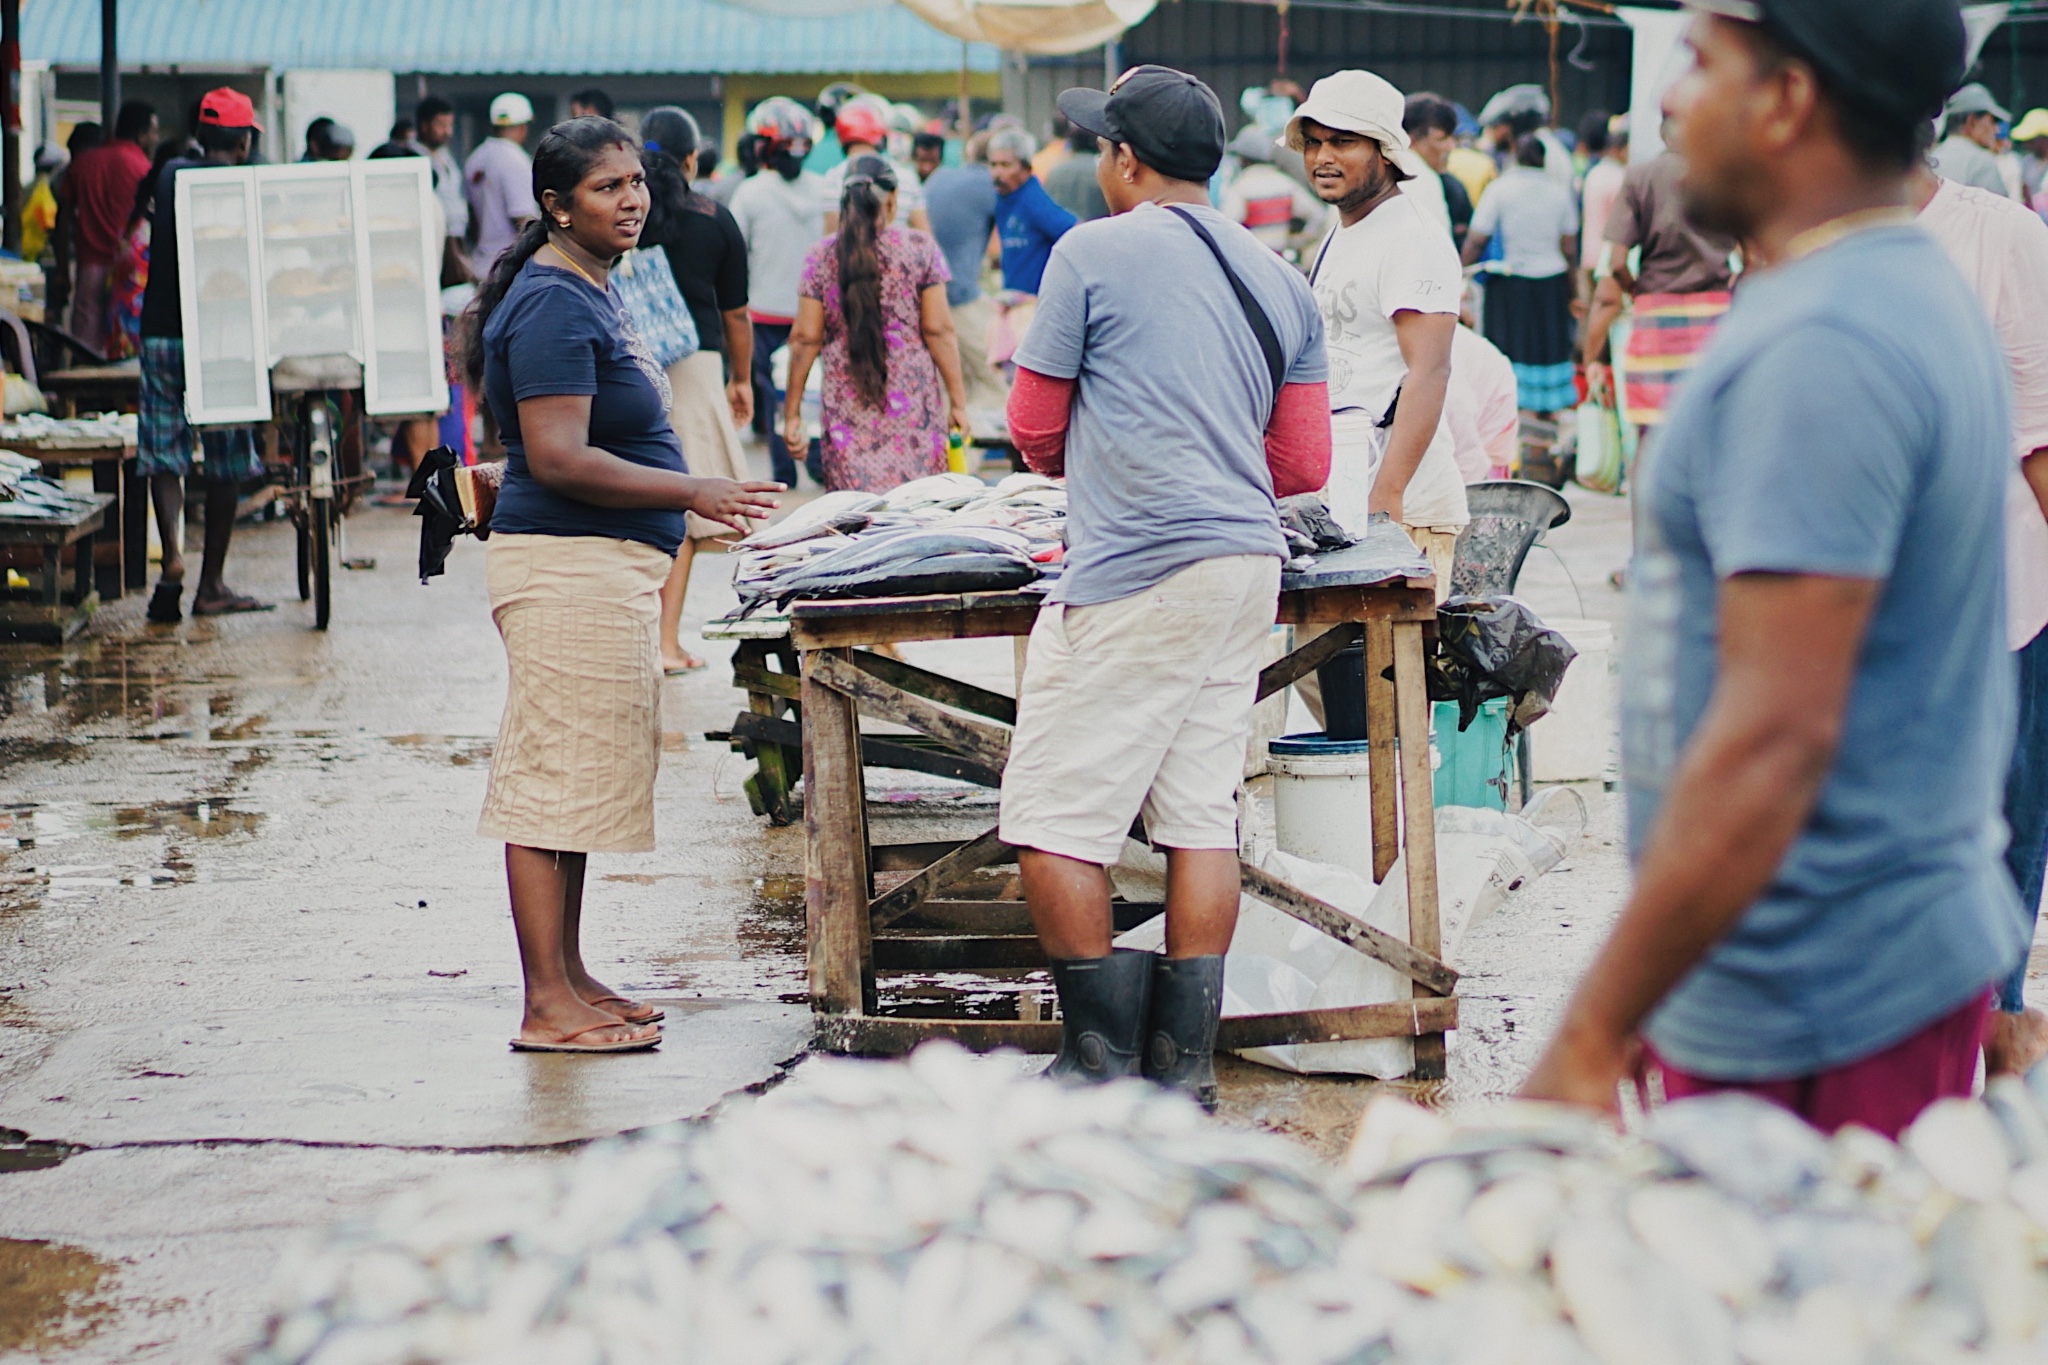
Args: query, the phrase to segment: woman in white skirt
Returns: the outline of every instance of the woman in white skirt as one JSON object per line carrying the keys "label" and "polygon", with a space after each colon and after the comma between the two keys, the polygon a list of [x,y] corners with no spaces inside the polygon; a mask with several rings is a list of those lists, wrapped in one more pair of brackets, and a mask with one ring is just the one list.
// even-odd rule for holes
{"label": "woman in white skirt", "polygon": [[691,512],[737,528],[773,509],[775,485],[690,476],[668,417],[668,380],[629,325],[608,279],[610,267],[641,235],[649,202],[638,145],[612,121],[588,116],[560,124],[541,138],[533,159],[533,192],[541,211],[494,268],[465,319],[466,371],[490,405],[509,455],[492,522],[486,564],[493,614],[506,647],[510,681],[479,832],[505,843],[508,885],[524,980],[524,1011],[514,1050],[618,1053],[657,1045],[661,1012],[592,978],[580,956],[580,921],[587,854],[652,850],[654,781],[660,753],[660,677],[655,632],[661,591]]}
{"label": "woman in white skirt", "polygon": [[[747,314],[748,252],[744,236],[729,209],[692,188],[701,136],[692,115],[677,107],[661,107],[649,112],[640,124],[651,203],[642,247],[661,246],[697,328],[701,350],[666,370],[673,392],[672,421],[691,473],[742,481],[749,476],[739,432],[752,421],[752,327]],[[693,514],[661,597],[660,642],[664,672],[671,675],[699,671],[705,664],[682,647],[679,628],[698,543],[729,535],[726,527]]]}

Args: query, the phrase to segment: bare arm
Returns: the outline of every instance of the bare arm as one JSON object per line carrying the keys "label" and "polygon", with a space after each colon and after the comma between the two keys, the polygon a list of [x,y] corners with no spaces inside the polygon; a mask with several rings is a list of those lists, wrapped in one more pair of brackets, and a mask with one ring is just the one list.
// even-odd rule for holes
{"label": "bare arm", "polygon": [[802,425],[802,399],[811,369],[822,348],[824,340],[824,315],[822,302],[814,298],[800,298],[798,312],[787,342],[789,355],[784,420],[785,441],[792,451],[802,451],[808,444]]}
{"label": "bare arm", "polygon": [[945,284],[928,285],[920,294],[921,327],[924,343],[939,370],[948,394],[952,429],[966,438],[971,436],[963,371],[960,361],[955,323],[946,295]]}
{"label": "bare arm", "polygon": [[2044,516],[2048,516],[2048,446],[2032,452],[2021,461],[2021,471],[2043,512]]}
{"label": "bare arm", "polygon": [[744,429],[753,418],[753,397],[751,381],[753,338],[752,328],[745,306],[723,311],[721,319],[729,377],[726,385],[727,399],[736,426]]}
{"label": "bare arm", "polygon": [[916,230],[929,233],[931,231],[928,213],[925,208],[921,207],[912,210],[909,219],[909,226]]}
{"label": "bare arm", "polygon": [[1466,266],[1476,265],[1491,240],[1491,234],[1485,233],[1474,228],[1468,230],[1468,234],[1461,253],[1461,261]]}
{"label": "bare arm", "polygon": [[1882,585],[1879,581],[1803,575],[1747,574],[1727,580],[1720,593],[1718,677],[1705,713],[1671,777],[1670,789],[1643,852],[1634,893],[1615,928],[1575,993],[1557,1033],[1522,1090],[1524,1096],[1616,1109],[1616,1088],[1629,1067],[1637,1032],[1660,1001],[1738,921],[1768,886],[1812,812],[1836,754],[1860,651]]}
{"label": "bare arm", "polygon": [[1404,493],[1438,431],[1450,377],[1452,346],[1457,320],[1452,314],[1428,314],[1402,309],[1392,318],[1407,370],[1387,445],[1368,503],[1369,512],[1388,511],[1396,521],[1402,520]]}
{"label": "bare arm", "polygon": [[517,404],[527,467],[541,486],[574,500],[605,508],[693,511],[745,534],[750,528],[746,517],[765,517],[779,505],[768,494],[781,490],[781,485],[703,478],[633,463],[589,443],[591,399],[588,395],[545,395],[522,400]]}
{"label": "bare arm", "polygon": [[1589,386],[1595,399],[1611,403],[1611,360],[1608,354],[1612,326],[1619,317],[1633,281],[1625,266],[1616,266],[1609,276],[1597,282],[1582,341],[1582,358],[1588,369]]}

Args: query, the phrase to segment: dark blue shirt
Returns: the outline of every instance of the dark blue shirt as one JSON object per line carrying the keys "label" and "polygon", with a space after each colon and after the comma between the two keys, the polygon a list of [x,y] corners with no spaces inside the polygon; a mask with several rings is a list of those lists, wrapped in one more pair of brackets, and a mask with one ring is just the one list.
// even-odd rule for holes
{"label": "dark blue shirt", "polygon": [[605,508],[579,501],[543,487],[528,470],[519,422],[518,400],[549,395],[590,395],[589,443],[629,462],[686,473],[685,460],[667,412],[666,378],[634,337],[616,297],[568,271],[530,262],[518,275],[484,328],[484,392],[509,455],[505,480],[491,521],[494,532],[601,537],[639,541],[674,555],[685,534],[685,514],[680,511]]}
{"label": "dark blue shirt", "polygon": [[948,304],[957,307],[979,298],[982,261],[994,228],[998,195],[986,165],[965,165],[939,168],[924,184],[927,212],[933,234],[946,260],[952,277],[947,284]]}
{"label": "dark blue shirt", "polygon": [[998,196],[996,220],[1001,242],[1001,266],[1004,288],[1036,296],[1053,245],[1078,222],[1074,215],[1057,205],[1034,175],[1013,193]]}

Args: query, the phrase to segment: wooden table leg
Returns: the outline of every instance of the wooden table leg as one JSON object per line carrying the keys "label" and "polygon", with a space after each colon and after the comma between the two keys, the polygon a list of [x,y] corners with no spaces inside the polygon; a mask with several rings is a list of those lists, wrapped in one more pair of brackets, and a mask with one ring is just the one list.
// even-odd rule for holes
{"label": "wooden table leg", "polygon": [[1374,881],[1384,881],[1396,858],[1399,844],[1397,807],[1395,685],[1384,676],[1394,661],[1393,624],[1385,619],[1364,623],[1367,735]]}
{"label": "wooden table leg", "polygon": [[[854,700],[813,680],[807,667],[802,685],[805,764],[806,887],[809,990],[814,1013],[857,1014],[872,1012],[874,995],[868,907],[870,879],[857,709]],[[850,650],[822,651],[850,665]]]}
{"label": "wooden table leg", "polygon": [[[1398,734],[1410,945],[1434,957],[1441,957],[1441,945],[1429,731],[1430,718],[1421,623],[1399,623],[1392,627],[1396,724]],[[1419,1035],[1415,1040],[1415,1078],[1440,1079],[1446,1075],[1447,1063],[1444,1034]],[[1418,985],[1414,994],[1427,999],[1432,992]]]}

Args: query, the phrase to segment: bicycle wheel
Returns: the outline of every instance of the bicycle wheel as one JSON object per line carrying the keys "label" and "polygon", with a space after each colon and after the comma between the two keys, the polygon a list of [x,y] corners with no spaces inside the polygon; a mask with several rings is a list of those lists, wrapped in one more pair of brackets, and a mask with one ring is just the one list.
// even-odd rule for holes
{"label": "bicycle wheel", "polygon": [[311,572],[313,552],[312,540],[307,519],[304,515],[294,517],[296,550],[297,584],[299,597],[302,602],[310,599],[312,593]]}
{"label": "bicycle wheel", "polygon": [[325,631],[329,625],[331,610],[331,580],[333,564],[333,502],[329,499],[314,499],[308,519],[312,527],[312,572],[316,630]]}

